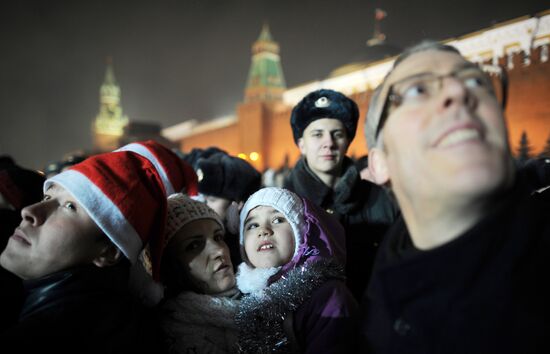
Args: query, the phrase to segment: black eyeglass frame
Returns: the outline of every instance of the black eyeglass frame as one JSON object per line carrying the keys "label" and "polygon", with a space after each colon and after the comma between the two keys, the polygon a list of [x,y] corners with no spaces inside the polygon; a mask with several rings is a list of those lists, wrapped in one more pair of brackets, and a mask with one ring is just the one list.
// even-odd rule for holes
{"label": "black eyeglass frame", "polygon": [[[504,66],[500,65],[482,64],[477,65],[486,75],[495,74],[500,75],[501,91],[501,98],[500,103],[503,110],[504,111],[506,107],[508,98],[508,77],[507,72]],[[388,111],[390,104],[392,95],[394,95],[393,90],[394,85],[402,81],[401,80],[392,84],[391,84],[387,91],[386,98],[385,96],[383,107],[381,111],[374,137],[377,140],[380,132],[387,119],[388,115]],[[453,73],[441,75],[441,77],[452,75]],[[405,78],[402,80],[406,80],[409,78]]]}

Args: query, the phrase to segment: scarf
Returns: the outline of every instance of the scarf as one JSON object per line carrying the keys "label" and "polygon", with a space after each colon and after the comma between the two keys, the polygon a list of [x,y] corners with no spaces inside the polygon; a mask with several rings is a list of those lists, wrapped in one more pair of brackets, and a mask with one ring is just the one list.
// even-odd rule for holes
{"label": "scarf", "polygon": [[233,288],[226,292],[214,296],[185,291],[174,298],[167,300],[162,306],[161,325],[166,337],[169,353],[236,353],[237,328],[234,322],[234,318],[239,302],[238,298],[240,294],[237,289]]}

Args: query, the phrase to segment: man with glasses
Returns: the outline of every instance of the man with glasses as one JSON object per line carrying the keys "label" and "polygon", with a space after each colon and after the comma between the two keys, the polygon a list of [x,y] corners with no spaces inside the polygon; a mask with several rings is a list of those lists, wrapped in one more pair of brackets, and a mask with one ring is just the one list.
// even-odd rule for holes
{"label": "man with glasses", "polygon": [[369,147],[369,167],[375,182],[391,191],[401,208],[402,216],[390,230],[381,245],[365,299],[361,330],[363,350],[375,353],[534,353],[549,352],[550,317],[546,282],[550,279],[550,190],[535,192],[516,170],[510,150],[503,110],[505,86],[498,68],[488,73],[464,58],[455,48],[435,42],[423,42],[400,55],[372,98],[366,120],[365,132]]}

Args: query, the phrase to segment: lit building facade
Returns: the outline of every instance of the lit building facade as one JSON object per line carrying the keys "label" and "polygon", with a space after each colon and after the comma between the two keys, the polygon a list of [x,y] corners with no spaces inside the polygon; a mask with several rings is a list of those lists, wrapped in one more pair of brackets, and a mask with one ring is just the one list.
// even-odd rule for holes
{"label": "lit building facade", "polygon": [[114,71],[111,58],[107,59],[107,67],[104,81],[100,88],[100,105],[99,112],[94,121],[92,127],[94,142],[94,149],[101,151],[110,151],[114,150],[120,146],[120,141],[129,122],[128,116],[124,115],[120,102],[121,92],[114,75]]}
{"label": "lit building facade", "polygon": [[[326,79],[286,89],[279,54],[279,46],[271,37],[268,27],[264,26],[259,38],[252,46],[252,61],[243,102],[238,104],[235,114],[199,124],[194,121],[188,121],[162,130],[163,136],[177,144],[184,153],[194,148],[216,146],[247,159],[258,169],[278,168],[287,163],[293,164],[299,157],[299,151],[294,143],[290,126],[291,108],[308,93],[321,88],[338,90],[356,101],[360,109],[360,118],[356,137],[347,154],[358,157],[367,153],[363,130],[365,116],[372,90],[380,83],[393,64],[395,56],[376,61],[357,63],[342,67]],[[503,23],[457,38],[443,41],[458,48],[462,54],[474,62],[499,64],[507,68],[509,80],[509,97],[506,112],[512,149],[516,151],[524,131],[535,154],[539,153],[550,138],[550,62],[549,57],[550,35],[550,9],[531,17],[523,17]]]}
{"label": "lit building facade", "polygon": [[157,122],[143,122],[131,120],[124,114],[121,103],[121,90],[115,78],[112,60],[108,57],[105,78],[100,88],[100,105],[99,112],[94,121],[92,129],[94,145],[93,150],[86,153],[93,154],[104,152],[112,151],[122,146],[132,142],[151,139],[155,140],[169,147],[177,148],[177,144],[167,139],[161,135],[161,125]]}

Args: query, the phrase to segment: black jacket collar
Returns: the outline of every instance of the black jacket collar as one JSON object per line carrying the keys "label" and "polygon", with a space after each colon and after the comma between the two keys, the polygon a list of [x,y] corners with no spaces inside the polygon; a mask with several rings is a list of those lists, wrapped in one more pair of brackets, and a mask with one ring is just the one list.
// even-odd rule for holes
{"label": "black jacket collar", "polygon": [[68,299],[82,298],[93,294],[110,293],[113,295],[127,291],[128,275],[128,270],[122,265],[118,265],[111,267],[99,268],[95,266],[87,266],[74,268],[54,273],[38,279],[28,280],[23,281],[25,296],[23,307],[19,319],[21,321],[37,312],[53,308],[62,304]]}
{"label": "black jacket collar", "polygon": [[325,208],[334,208],[340,214],[347,214],[352,210],[363,204],[361,199],[362,195],[353,192],[361,181],[359,173],[353,162],[350,158],[345,157],[343,164],[343,171],[340,179],[334,187],[330,188],[321,181],[309,167],[304,157],[299,160],[289,176],[289,181],[285,187],[309,199],[315,204]]}

